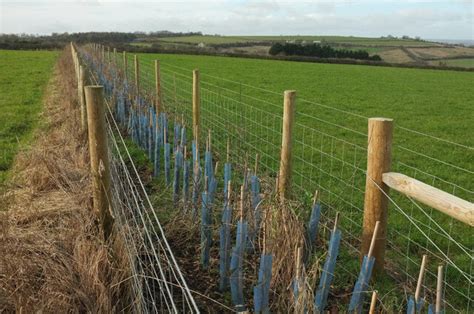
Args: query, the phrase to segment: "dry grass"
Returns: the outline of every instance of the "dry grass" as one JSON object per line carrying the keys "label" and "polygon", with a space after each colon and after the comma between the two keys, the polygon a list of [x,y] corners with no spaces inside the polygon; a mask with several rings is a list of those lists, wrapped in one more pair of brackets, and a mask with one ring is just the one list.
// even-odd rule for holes
{"label": "dry grass", "polygon": [[[80,132],[73,68],[69,50],[65,50],[59,60],[45,98],[45,107],[42,118],[46,125],[36,137],[32,148],[19,154],[12,172],[15,174],[8,188],[0,200],[2,218],[0,257],[1,264],[0,277],[0,312],[112,312],[124,308],[128,302],[126,285],[121,283],[128,277],[126,264],[122,263],[120,248],[112,242],[105,243],[91,208],[88,156],[84,134]],[[115,257],[111,258],[109,247],[115,247]]]}
{"label": "dry grass", "polygon": [[470,56],[470,57],[474,56],[474,48],[464,47],[438,47],[434,48],[430,47],[431,48],[407,48],[414,53],[420,58],[425,59],[429,59],[450,58],[457,57],[457,58],[465,56]]}
{"label": "dry grass", "polygon": [[[300,265],[297,261],[298,249],[299,247],[303,253],[306,249],[305,236],[305,228],[301,218],[297,216],[296,212],[301,212],[300,204],[296,202],[289,202],[281,203],[275,194],[268,194],[263,204],[264,218],[262,226],[263,230],[260,240],[260,250],[273,254],[271,289],[271,300],[272,310],[278,312],[283,311],[290,311],[296,313],[304,313],[312,304],[313,295],[312,288],[315,280],[318,274],[319,263],[312,263],[307,266],[311,269],[305,269],[304,256],[301,256]],[[305,278],[303,283],[304,287],[299,293],[298,300],[295,300],[293,293],[293,283],[298,272]],[[266,190],[269,191],[268,184]]]}
{"label": "dry grass", "polygon": [[394,48],[396,49],[391,49],[382,51],[378,54],[382,57],[383,61],[391,63],[409,63],[414,61],[408,54],[401,49],[399,48]]}

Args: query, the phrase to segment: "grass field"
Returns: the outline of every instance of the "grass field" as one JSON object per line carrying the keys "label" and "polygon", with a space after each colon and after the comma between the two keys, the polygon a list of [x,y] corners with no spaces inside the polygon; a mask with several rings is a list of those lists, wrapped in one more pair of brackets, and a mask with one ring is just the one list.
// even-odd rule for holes
{"label": "grass field", "polygon": [[[141,54],[140,58],[146,64],[158,58],[163,65],[163,71],[176,70],[170,66],[177,66],[188,69],[189,78],[192,69],[199,68],[204,80],[214,83],[220,81],[205,75],[210,75],[237,82],[235,83],[221,81],[220,86],[235,89],[239,82],[279,93],[289,89],[296,89],[299,97],[329,106],[366,116],[384,116],[394,118],[397,124],[451,140],[470,146],[474,145],[474,134],[468,131],[472,121],[471,110],[474,105],[473,92],[471,88],[474,83],[474,73],[412,69],[307,63],[201,56]],[[317,107],[306,106],[297,108],[305,113],[318,115]],[[273,97],[263,91],[252,90],[256,97]],[[365,131],[367,124],[363,121],[353,126],[359,131]],[[182,74],[186,71],[179,70]]]}
{"label": "grass field", "polygon": [[38,121],[38,115],[41,110],[42,97],[45,87],[52,72],[54,63],[58,54],[57,52],[41,51],[6,51],[0,50],[0,108],[1,112],[0,117],[0,184],[7,178],[7,173],[19,148],[24,146],[30,138],[33,130]]}
{"label": "grass field", "polygon": [[449,66],[463,67],[470,68],[474,68],[474,58],[467,58],[465,59],[451,59],[441,60],[444,62]]}
{"label": "grass field", "polygon": [[[247,133],[243,149],[262,152],[261,163],[267,166],[268,174],[273,176],[278,166],[280,138],[279,131],[282,108],[282,92],[291,88],[298,92],[294,151],[295,185],[302,188],[309,198],[312,190],[318,187],[323,191],[325,205],[341,211],[344,218],[341,223],[347,238],[349,233],[356,238],[360,235],[361,213],[356,208],[362,208],[365,174],[353,171],[352,165],[365,169],[365,152],[352,152],[343,140],[366,148],[367,117],[385,116],[395,120],[392,170],[401,172],[469,200],[474,201],[474,167],[472,149],[474,142],[472,109],[474,105],[474,73],[464,72],[344,65],[320,64],[218,57],[158,54],[140,54],[143,85],[154,89],[152,61],[159,58],[161,65],[164,97],[176,104],[169,106],[168,111],[184,112],[189,120],[191,107],[191,70],[199,67],[201,74],[202,127],[213,129],[215,148],[224,151],[227,133]],[[425,250],[436,251],[424,235],[418,232],[394,206],[390,206],[389,239],[394,247],[402,251],[388,250],[390,261],[406,266],[406,272],[416,275],[419,259]],[[423,209],[451,234],[454,239],[469,249],[473,245],[470,227],[428,208]],[[448,271],[449,282],[462,293],[448,291],[449,299],[460,309],[466,301],[461,294],[468,294],[468,285],[451,267]],[[463,269],[469,273],[470,261],[461,250],[457,251],[444,236],[437,236],[434,241]],[[427,217],[402,195],[392,195],[396,201],[409,216],[423,223],[429,236],[433,229]],[[358,262],[345,252],[343,257],[345,266],[354,273],[358,268]],[[384,280],[377,282],[380,291],[388,291],[394,287]],[[328,135],[315,136],[315,141],[306,128],[311,128]],[[406,131],[401,126],[430,135],[426,136]],[[463,148],[449,143],[455,142],[470,148]],[[414,260],[408,263],[406,254]],[[432,139],[439,136],[443,141]],[[434,260],[431,269],[436,266]],[[433,283],[433,276],[428,282]]]}
{"label": "grass field", "polygon": [[190,36],[157,38],[157,40],[171,42],[201,43],[210,44],[239,43],[257,41],[255,42],[266,41],[304,40],[307,41],[323,41],[331,43],[345,44],[365,46],[421,46],[419,47],[437,45],[436,43],[411,40],[377,38],[342,36],[219,36],[206,35],[202,36]]}

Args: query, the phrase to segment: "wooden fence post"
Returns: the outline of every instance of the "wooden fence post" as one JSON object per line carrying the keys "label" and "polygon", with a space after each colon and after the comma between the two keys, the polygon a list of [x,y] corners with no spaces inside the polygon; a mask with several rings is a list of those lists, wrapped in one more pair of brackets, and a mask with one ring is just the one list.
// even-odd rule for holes
{"label": "wooden fence post", "polygon": [[78,90],[78,94],[80,106],[81,120],[81,126],[83,131],[87,131],[87,112],[86,107],[84,90],[85,82],[85,71],[84,67],[80,64],[79,71]]}
{"label": "wooden fence post", "polygon": [[134,67],[135,79],[136,95],[138,98],[140,90],[139,85],[139,64],[137,55],[134,55]]}
{"label": "wooden fence post", "polygon": [[393,125],[393,120],[384,118],[370,118],[368,121],[368,134],[367,167],[363,225],[361,249],[361,256],[367,254],[376,223],[380,220],[379,232],[375,244],[373,255],[375,258],[375,264],[374,268],[376,272],[383,272],[387,231],[387,216],[388,200],[387,195],[389,191],[388,186],[383,183],[382,179],[383,173],[390,171],[391,161],[391,152]]}
{"label": "wooden fence post", "polygon": [[156,115],[159,115],[162,109],[161,108],[162,103],[161,86],[160,69],[160,65],[159,60],[155,60],[155,73],[156,93],[156,102],[155,107],[156,105]]}
{"label": "wooden fence post", "polygon": [[113,218],[111,214],[111,182],[106,131],[105,112],[105,108],[103,90],[103,86],[85,86],[85,94],[87,109],[89,146],[90,154],[92,181],[93,179],[93,200],[94,210],[98,216],[103,228],[105,239],[111,235],[113,226]]}
{"label": "wooden fence post", "polygon": [[289,197],[291,186],[292,162],[292,133],[294,121],[295,109],[296,91],[290,90],[284,91],[284,100],[283,123],[282,141],[280,165],[278,184],[278,192],[282,201]]}
{"label": "wooden fence post", "polygon": [[199,71],[200,70],[197,69],[193,70],[193,133],[196,144],[199,140],[199,135],[200,113],[200,88],[199,75]]}

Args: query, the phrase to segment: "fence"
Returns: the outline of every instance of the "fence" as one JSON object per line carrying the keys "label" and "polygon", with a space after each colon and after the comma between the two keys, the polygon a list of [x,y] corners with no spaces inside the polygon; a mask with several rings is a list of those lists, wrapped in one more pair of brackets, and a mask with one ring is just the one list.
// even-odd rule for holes
{"label": "fence", "polygon": [[[310,200],[314,190],[320,190],[322,197],[324,226],[330,226],[336,212],[342,212],[340,227],[344,235],[342,242],[344,248],[341,258],[345,261],[337,265],[336,272],[342,272],[346,276],[338,276],[341,286],[354,281],[360,263],[352,257],[359,255],[366,177],[367,152],[366,141],[366,117],[303,99],[297,99],[295,119],[293,130],[293,160],[292,195],[309,208]],[[389,195],[380,185],[375,187],[386,198],[388,205],[387,245],[385,267],[390,279],[377,280],[375,286],[383,303],[390,303],[390,289],[405,289],[406,293],[413,293],[421,257],[425,253],[429,256],[426,277],[423,284],[424,295],[429,299],[434,300],[438,264],[445,265],[444,284],[446,310],[470,313],[472,309],[473,261],[472,253],[473,243],[470,226],[438,212],[410,198],[393,192]],[[232,161],[239,164],[252,163],[257,153],[260,157],[259,163],[266,177],[276,177],[279,169],[283,119],[282,94],[243,83],[200,73],[199,81],[200,101],[200,130],[212,129],[215,152],[224,154],[228,138],[233,143]],[[472,165],[463,158],[472,154],[473,148],[399,126],[395,120],[392,150],[392,170],[402,173],[472,202],[473,198],[472,175]],[[135,88],[154,101],[157,87],[156,74],[159,78],[159,102],[162,109],[169,113],[172,118],[182,120],[188,127],[193,124],[193,81],[192,70],[169,63],[160,63],[158,71],[152,56],[142,55],[138,58],[124,53],[120,55],[101,51],[103,64],[113,64],[123,71],[130,81],[135,80]],[[205,132],[201,132],[199,140],[204,143]],[[450,151],[452,155],[442,155],[446,151]]]}
{"label": "fence", "polygon": [[[84,88],[84,95],[79,95],[82,109],[87,105],[87,117],[82,116],[82,128],[89,131],[89,142],[94,188],[94,208],[98,213],[103,226],[105,236],[109,238],[115,229],[120,233],[131,270],[130,284],[132,293],[130,311],[138,313],[159,312],[198,312],[197,306],[178,265],[157,216],[154,211],[140,176],[121,133],[118,125],[111,114],[111,106],[108,99],[104,95],[102,87],[88,86]],[[79,86],[85,85],[83,80],[87,77],[83,74],[84,69],[78,56],[75,47],[71,45],[73,57],[78,75]],[[90,74],[90,83],[97,83],[97,77]],[[93,61],[88,59],[85,64]]]}

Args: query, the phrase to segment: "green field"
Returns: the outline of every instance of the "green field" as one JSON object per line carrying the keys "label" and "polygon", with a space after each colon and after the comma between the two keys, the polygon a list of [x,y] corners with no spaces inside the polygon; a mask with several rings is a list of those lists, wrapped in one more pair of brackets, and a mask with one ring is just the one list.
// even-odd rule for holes
{"label": "green field", "polygon": [[359,37],[347,36],[220,36],[204,35],[202,36],[193,36],[171,37],[167,37],[157,38],[158,41],[191,43],[197,44],[202,42],[206,44],[217,44],[234,43],[270,41],[289,41],[294,40],[303,41],[322,41],[331,43],[366,46],[386,46],[390,47],[397,46],[432,46],[437,44],[430,42],[417,41],[409,39],[408,40],[396,39]]}
{"label": "green field", "polygon": [[449,66],[463,67],[470,68],[474,68],[474,58],[468,58],[464,59],[450,59],[442,60],[442,62],[444,62]]}
{"label": "green field", "polygon": [[[141,54],[140,58],[145,63],[150,63],[155,59],[159,59],[163,66],[163,71],[178,71],[191,77],[191,69],[199,68],[204,80],[213,83],[219,83],[221,87],[236,89],[239,82],[279,93],[289,89],[296,89],[299,97],[339,109],[345,110],[365,116],[385,116],[395,119],[396,124],[470,146],[474,145],[474,134],[468,131],[472,121],[471,110],[474,105],[473,95],[474,73],[464,72],[379,67],[351,65],[342,65],[247,59],[219,57],[175,55],[169,54]],[[317,107],[307,106],[298,110],[317,116],[320,112]],[[263,91],[253,90],[255,97],[275,97]],[[353,124],[358,131],[365,131],[367,124],[363,121],[359,124]],[[210,75],[237,82],[233,83],[219,80],[205,75]],[[171,66],[178,66],[189,70],[176,70]]]}
{"label": "green field", "polygon": [[[200,56],[157,54],[140,54],[142,78],[141,86],[153,90],[153,59],[160,59],[165,110],[180,117],[182,113],[189,126],[191,114],[191,70],[199,67],[201,75],[201,112],[202,128],[213,130],[215,151],[224,152],[228,133],[236,144],[236,156],[241,163],[246,151],[252,157],[257,151],[260,155],[261,172],[273,177],[278,167],[283,90],[297,90],[297,109],[293,155],[295,160],[293,181],[300,198],[308,200],[316,187],[321,191],[327,217],[334,217],[336,211],[342,212],[342,225],[347,243],[356,243],[362,222],[363,192],[365,184],[365,174],[356,168],[365,169],[367,139],[367,118],[380,116],[393,118],[395,122],[392,170],[403,173],[471,201],[474,201],[474,158],[473,153],[474,135],[472,131],[474,100],[474,73],[465,72],[310,63]],[[432,217],[456,242],[469,249],[473,246],[471,228],[423,205],[419,209],[405,197],[392,192],[392,196],[399,208],[391,203],[389,219],[389,238],[392,248],[387,253],[390,260],[415,277],[421,256],[426,251],[437,251],[436,245],[453,260],[458,267],[469,273],[470,259],[462,250],[453,246],[448,239],[427,217]],[[466,301],[462,294],[468,294],[469,284],[451,267],[448,272],[449,283],[461,291],[449,290],[446,295],[455,308],[462,308]],[[349,274],[358,272],[358,261],[345,250],[343,263]],[[394,287],[390,280],[378,280],[376,288],[387,293]],[[347,286],[351,281],[350,277],[339,277],[338,286]],[[433,273],[439,260],[435,259],[429,266]],[[421,224],[425,234],[415,229],[414,224]],[[401,129],[408,128],[428,135],[422,135]],[[427,278],[427,284],[434,285],[434,277]],[[428,242],[434,236],[435,243]]]}
{"label": "green field", "polygon": [[7,178],[7,173],[19,148],[23,147],[31,137],[32,131],[38,120],[38,115],[41,110],[42,97],[45,90],[45,87],[52,72],[54,63],[58,54],[57,52],[41,51],[8,51],[0,50],[0,108],[1,112],[0,117],[0,184]]}

